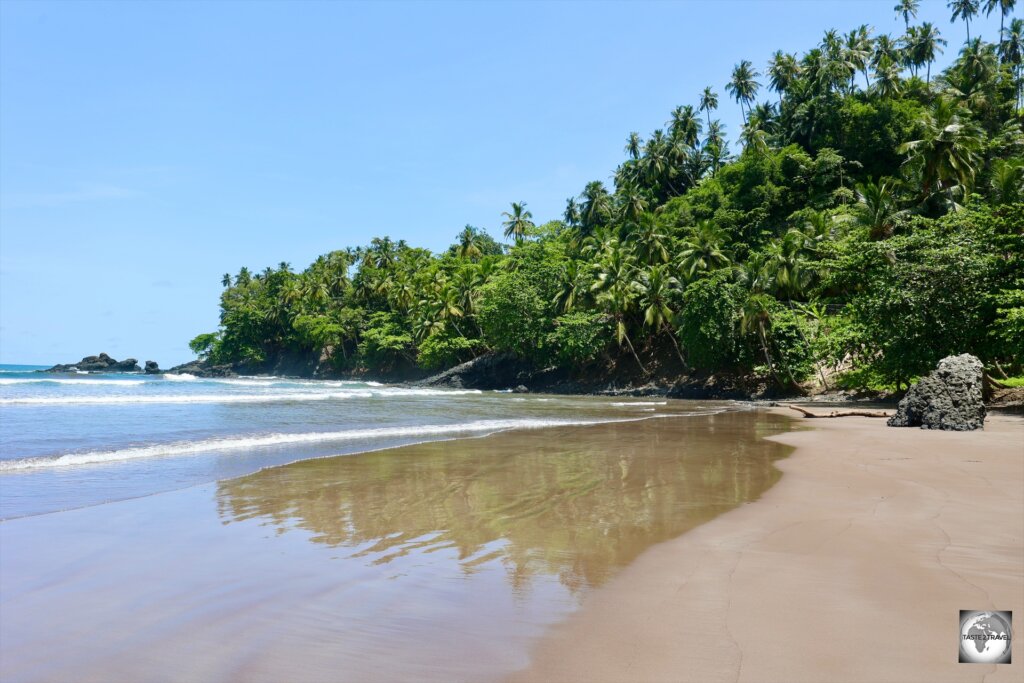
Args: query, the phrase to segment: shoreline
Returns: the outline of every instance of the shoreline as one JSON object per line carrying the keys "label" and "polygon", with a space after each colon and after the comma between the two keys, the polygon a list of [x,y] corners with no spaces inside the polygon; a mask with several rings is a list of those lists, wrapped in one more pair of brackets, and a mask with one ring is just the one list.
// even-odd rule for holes
{"label": "shoreline", "polygon": [[[955,433],[890,427],[868,417],[794,422],[794,430],[768,438],[796,449],[776,465],[785,475],[756,501],[732,510],[677,538],[652,547],[588,599],[581,610],[551,630],[532,653],[530,666],[510,676],[509,681],[790,681],[1001,681],[1020,680],[1024,657],[1018,652],[1013,665],[969,665],[956,662],[959,609],[1024,610],[1024,420],[995,414],[982,432]],[[1021,650],[1020,625],[1014,639]]]}
{"label": "shoreline", "polygon": [[[719,375],[704,373],[648,377],[640,384],[635,379],[607,375],[601,381],[573,379],[564,373],[533,369],[526,372],[514,364],[499,371],[502,382],[491,376],[476,376],[475,361],[488,360],[486,355],[476,359],[434,374],[421,373],[392,375],[351,372],[299,373],[254,368],[246,369],[236,365],[207,367],[200,361],[193,361],[170,368],[150,371],[95,370],[77,374],[110,374],[147,377],[189,375],[199,379],[240,379],[261,378],[317,382],[344,381],[377,383],[406,388],[470,389],[558,396],[657,397],[685,400],[725,400],[752,404],[756,407],[773,407],[777,404],[801,403],[806,402],[832,407],[847,405],[871,406],[894,409],[904,394],[808,385],[805,393],[786,392],[755,375]],[[988,410],[1017,415],[1024,414],[1024,388],[995,389],[985,402]],[[48,369],[41,367],[30,372],[55,373],[59,365]]]}

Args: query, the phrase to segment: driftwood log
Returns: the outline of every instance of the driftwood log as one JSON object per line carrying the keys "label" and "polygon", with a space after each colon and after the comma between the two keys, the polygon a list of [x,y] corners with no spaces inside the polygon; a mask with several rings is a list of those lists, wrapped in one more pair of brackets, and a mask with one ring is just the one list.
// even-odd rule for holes
{"label": "driftwood log", "polygon": [[884,418],[889,417],[888,413],[882,413],[862,411],[842,411],[844,412],[833,411],[828,414],[817,414],[796,406],[790,405],[789,408],[798,412],[808,418],[834,418],[851,416],[855,416],[877,418]]}

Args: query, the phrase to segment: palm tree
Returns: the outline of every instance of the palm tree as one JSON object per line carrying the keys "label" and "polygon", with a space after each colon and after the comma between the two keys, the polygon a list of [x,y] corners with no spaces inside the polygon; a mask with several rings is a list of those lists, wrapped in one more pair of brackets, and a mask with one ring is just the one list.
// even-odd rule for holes
{"label": "palm tree", "polygon": [[1005,18],[1012,12],[1017,0],[985,0],[985,12],[987,17],[998,7],[1000,11],[1000,45],[1002,43],[1005,26]]}
{"label": "palm tree", "polygon": [[604,225],[611,216],[611,198],[603,183],[599,181],[590,181],[585,187],[581,195],[582,203],[580,207],[580,223],[583,229],[583,236],[587,237],[598,227]]}
{"label": "palm tree", "polygon": [[643,314],[644,325],[658,332],[665,332],[672,342],[678,356],[683,365],[687,365],[678,341],[672,331],[670,323],[674,316],[673,312],[668,303],[673,291],[679,289],[679,281],[670,275],[664,266],[652,265],[645,269],[633,283],[638,295],[640,308]]}
{"label": "palm tree", "polygon": [[387,289],[387,295],[390,305],[396,310],[404,314],[408,312],[419,293],[415,284],[408,278],[400,274]]}
{"label": "palm tree", "polygon": [[667,124],[669,127],[671,140],[680,140],[687,146],[691,147],[696,145],[701,131],[701,123],[697,117],[692,106],[686,105],[677,107],[673,110],[671,119]]}
{"label": "palm tree", "polygon": [[628,183],[619,190],[620,204],[620,215],[625,221],[637,222],[647,209],[649,205],[648,201],[639,187],[633,183]]}
{"label": "palm tree", "polygon": [[872,66],[877,66],[882,60],[888,60],[896,64],[900,64],[903,60],[902,51],[899,45],[898,41],[894,41],[888,34],[881,34],[874,41],[874,48],[871,62]]}
{"label": "palm tree", "polygon": [[631,132],[628,137],[624,151],[634,160],[639,159],[643,143],[639,133],[635,132]]}
{"label": "palm tree", "polygon": [[568,198],[566,204],[566,208],[563,215],[563,218],[566,224],[574,228],[579,224],[581,217],[579,207],[575,199],[576,198]]}
{"label": "palm tree", "polygon": [[644,214],[638,217],[638,223],[633,231],[627,236],[627,240],[633,244],[634,251],[643,263],[650,264],[665,263],[669,261],[669,237],[660,230],[654,217],[649,214]]}
{"label": "palm tree", "polygon": [[708,119],[708,127],[711,128],[710,112],[718,108],[718,97],[711,87],[707,85],[704,89],[700,97],[698,111],[706,112]]}
{"label": "palm tree", "polygon": [[907,164],[916,173],[920,183],[920,198],[922,202],[935,194],[959,189],[965,192],[970,190],[981,161],[982,135],[976,124],[972,122],[952,100],[946,97],[939,97],[918,123],[923,133],[919,139],[907,142],[900,146],[899,152],[908,155]]}
{"label": "palm tree", "polygon": [[900,66],[896,63],[886,58],[875,65],[875,78],[874,89],[882,98],[890,98],[898,95],[901,90]]}
{"label": "palm tree", "polygon": [[363,262],[379,269],[385,270],[389,270],[393,268],[396,262],[399,250],[406,245],[402,242],[396,243],[388,237],[382,238],[373,238],[369,246],[363,254]]}
{"label": "palm tree", "polygon": [[728,235],[709,220],[700,221],[680,245],[679,260],[679,269],[686,281],[693,281],[699,274],[728,266],[731,262],[727,247]]}
{"label": "palm tree", "polygon": [[753,101],[760,86],[756,79],[761,74],[753,68],[752,62],[744,59],[734,67],[730,82],[726,85],[726,89],[740,105],[745,121],[747,117],[743,106],[748,104]]}
{"label": "palm tree", "polygon": [[1000,204],[1010,204],[1021,201],[1024,196],[1024,163],[1020,160],[1001,160],[994,164],[990,182],[992,193],[992,198]]}
{"label": "palm tree", "polygon": [[767,73],[769,77],[769,87],[778,93],[781,107],[783,99],[783,94],[787,92],[799,76],[800,72],[800,67],[795,55],[783,53],[780,49],[774,53],[770,61]]}
{"label": "palm tree", "polygon": [[712,121],[708,129],[707,142],[719,144],[724,141],[724,136],[725,126],[720,122],[722,121],[715,119],[717,120]]}
{"label": "palm tree", "polygon": [[521,242],[524,238],[528,230],[535,227],[532,221],[532,213],[525,210],[526,202],[511,202],[511,212],[503,212],[502,215],[508,219],[503,222],[504,234],[505,238],[513,237],[517,243]]}
{"label": "palm tree", "polygon": [[976,37],[962,47],[960,55],[954,66],[946,71],[943,78],[947,93],[969,108],[976,119],[984,119],[986,113],[990,111],[995,101],[993,87],[999,66],[995,46]]}
{"label": "palm tree", "polygon": [[570,260],[561,267],[559,274],[557,290],[552,302],[556,310],[563,314],[571,311],[584,293],[582,281],[582,273],[580,267],[580,261]]}
{"label": "palm tree", "polygon": [[942,46],[947,45],[947,41],[941,38],[939,30],[929,22],[924,22],[919,28],[912,50],[917,64],[927,64],[927,75],[926,82],[930,83],[930,68],[938,54],[942,53]]}
{"label": "palm tree", "polygon": [[706,173],[710,166],[710,157],[705,148],[695,146],[686,149],[684,153],[679,160],[679,164],[680,171],[689,187],[696,186]]}
{"label": "palm tree", "polygon": [[892,234],[895,218],[904,212],[899,211],[895,192],[896,182],[891,178],[883,178],[876,183],[870,180],[856,185],[857,202],[854,209],[857,220],[860,224],[868,227],[870,239],[875,240],[884,239]]}
{"label": "palm tree", "polygon": [[744,335],[756,329],[759,342],[766,362],[773,378],[780,387],[785,386],[778,374],[775,363],[773,359],[768,340],[766,327],[771,324],[771,316],[772,304],[778,305],[773,298],[766,294],[753,291],[745,300],[741,311],[740,322],[740,330]]}
{"label": "palm tree", "polygon": [[[870,82],[868,76],[868,66],[871,60],[873,51],[873,41],[870,36],[871,30],[868,26],[863,24],[847,35],[844,48],[844,60],[850,68],[863,74],[865,79],[865,89],[870,89]],[[852,74],[851,76],[851,91],[852,87]]]}
{"label": "palm tree", "polygon": [[704,144],[704,148],[713,177],[721,167],[729,159],[729,153],[728,146],[724,138],[724,125],[718,120],[714,120],[709,127],[708,134]]}
{"label": "palm tree", "polygon": [[646,369],[637,354],[628,333],[628,317],[634,306],[637,294],[632,284],[632,274],[634,267],[631,256],[616,244],[613,244],[596,265],[597,278],[590,291],[597,292],[597,301],[612,317],[616,324],[617,341],[620,347],[625,343],[642,371],[646,374]]}
{"label": "palm tree", "polygon": [[801,298],[810,282],[812,273],[806,269],[806,258],[809,247],[813,249],[813,242],[809,242],[807,233],[793,227],[781,238],[770,243],[764,252],[766,257],[762,265],[762,276],[765,287],[789,300]]}
{"label": "palm tree", "polygon": [[819,91],[827,93],[851,83],[856,73],[854,66],[847,60],[844,41],[835,29],[826,31],[816,55],[818,59],[818,67],[815,75],[818,83]]}
{"label": "palm tree", "polygon": [[977,15],[979,10],[978,0],[950,0],[947,5],[952,11],[950,23],[955,23],[959,18],[965,22],[966,28],[967,42],[970,42],[970,24],[971,18]]}
{"label": "palm tree", "polygon": [[229,273],[225,273],[222,277],[221,283],[224,288],[229,288],[232,284],[232,277]]}
{"label": "palm tree", "polygon": [[919,6],[919,0],[900,0],[894,8],[894,11],[897,16],[903,16],[905,23],[905,29],[909,31],[909,20],[912,18],[916,18]]}
{"label": "palm tree", "polygon": [[1000,54],[1004,63],[1012,64],[1015,77],[1016,109],[1021,110],[1022,79],[1022,66],[1024,66],[1024,19],[1015,18],[1011,22],[1009,29],[1006,29],[1000,43]]}
{"label": "palm tree", "polygon": [[479,230],[472,226],[467,224],[457,237],[458,241],[458,246],[457,253],[460,258],[467,260],[473,260],[482,256],[482,251],[480,247]]}

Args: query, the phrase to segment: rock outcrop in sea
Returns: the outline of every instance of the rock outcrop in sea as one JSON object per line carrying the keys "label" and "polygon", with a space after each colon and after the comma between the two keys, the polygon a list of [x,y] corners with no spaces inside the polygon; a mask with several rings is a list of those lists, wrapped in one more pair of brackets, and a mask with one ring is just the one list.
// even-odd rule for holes
{"label": "rock outcrop in sea", "polygon": [[909,427],[918,426],[925,429],[967,431],[983,428],[986,411],[983,398],[983,365],[977,357],[967,354],[943,358],[935,370],[911,387],[899,404],[896,414],[888,420],[888,426]]}
{"label": "rock outcrop in sea", "polygon": [[105,353],[101,353],[97,356],[87,356],[77,363],[59,364],[44,371],[46,372],[59,373],[78,372],[142,372],[136,359],[130,358],[120,361],[115,360]]}
{"label": "rock outcrop in sea", "polygon": [[157,362],[150,360],[146,360],[144,368],[144,372],[147,374],[161,374],[162,372]]}

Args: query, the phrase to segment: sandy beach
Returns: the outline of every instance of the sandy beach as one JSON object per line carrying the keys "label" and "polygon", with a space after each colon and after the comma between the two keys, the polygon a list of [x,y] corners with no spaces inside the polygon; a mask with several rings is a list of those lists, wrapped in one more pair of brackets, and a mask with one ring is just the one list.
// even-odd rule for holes
{"label": "sandy beach", "polygon": [[[829,420],[801,420],[796,431],[769,438],[796,448],[794,454],[776,465],[785,473],[779,483],[760,498],[676,539],[651,548],[587,600],[582,609],[553,630],[534,652],[531,667],[513,676],[512,681],[610,681],[882,682],[1024,681],[1024,491],[1024,419],[990,416],[984,432],[957,433],[887,428],[882,420],[855,417]],[[1016,616],[1014,662],[1008,665],[958,664],[958,617],[961,610],[1012,610]]]}
{"label": "sandy beach", "polygon": [[889,428],[876,419],[804,420],[779,411],[737,411],[686,417],[686,402],[667,406],[682,416],[590,426],[527,430],[300,462],[180,491],[0,523],[0,677],[5,681],[499,681],[947,681],[1020,681],[1021,661],[999,666],[957,664],[958,611],[964,609],[1024,610],[1024,419],[993,416],[982,433],[943,433]]}

